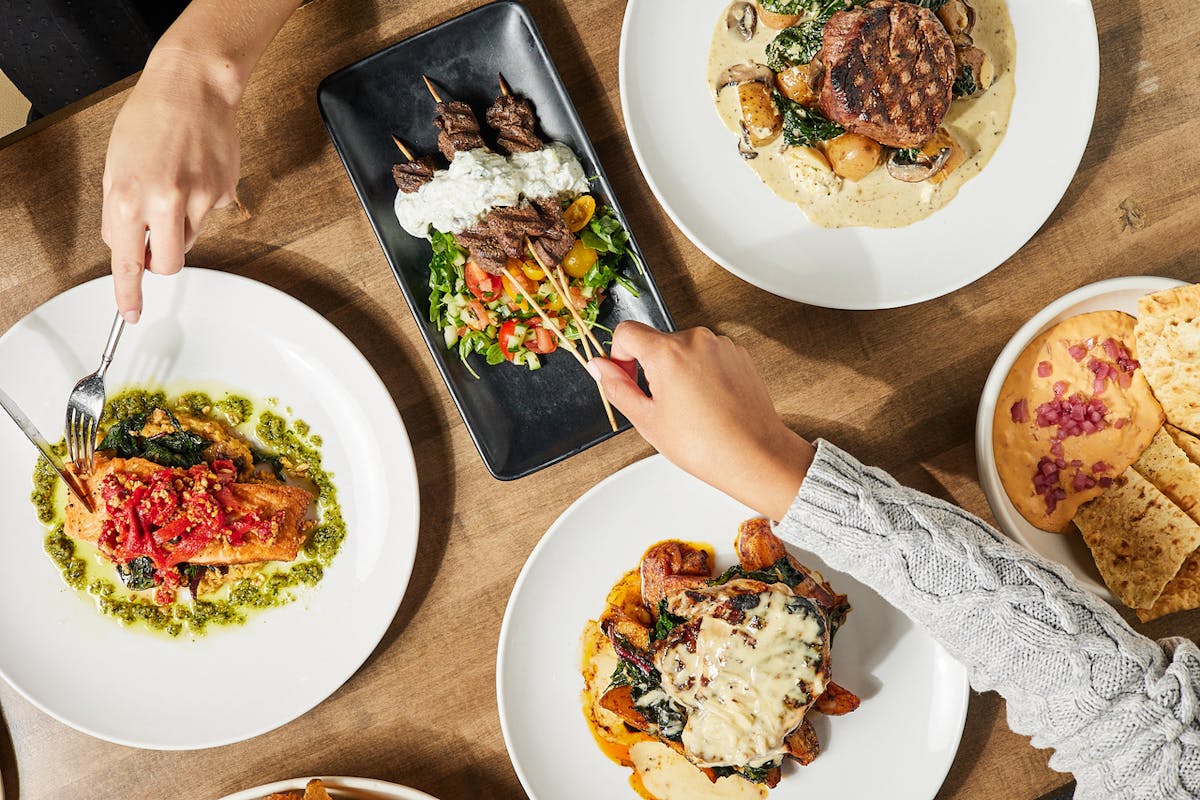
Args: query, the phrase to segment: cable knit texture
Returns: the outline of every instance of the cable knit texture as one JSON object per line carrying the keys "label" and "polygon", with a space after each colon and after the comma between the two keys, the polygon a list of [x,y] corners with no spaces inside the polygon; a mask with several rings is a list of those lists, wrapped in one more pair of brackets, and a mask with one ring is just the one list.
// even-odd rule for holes
{"label": "cable knit texture", "polygon": [[1200,797],[1200,725],[1199,721],[1200,651],[1191,640],[1172,639],[1157,643],[1133,631],[1109,605],[1079,587],[1066,569],[1018,547],[982,521],[959,508],[903,486],[881,470],[864,466],[834,445],[819,441],[817,456],[794,503],[775,531],[786,541],[818,555],[831,566],[867,584],[926,629],[968,669],[975,690],[995,690],[1007,699],[1009,725],[1039,747],[1054,749],[1050,767],[1076,775],[1076,800]]}

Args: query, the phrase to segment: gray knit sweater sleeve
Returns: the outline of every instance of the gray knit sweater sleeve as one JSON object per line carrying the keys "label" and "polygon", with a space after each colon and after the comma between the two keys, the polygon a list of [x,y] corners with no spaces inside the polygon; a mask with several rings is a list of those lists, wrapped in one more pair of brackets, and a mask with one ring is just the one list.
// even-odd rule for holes
{"label": "gray knit sweater sleeve", "polygon": [[1066,570],[1017,546],[970,513],[901,485],[884,472],[864,465],[829,443],[819,442],[816,458],[793,505],[775,530],[782,538],[868,585],[926,629],[967,668],[976,690],[996,690],[1006,698],[1011,728],[1031,737],[1035,746],[1056,749],[1049,763],[1056,770],[1075,773],[1078,800],[1200,797],[1200,651],[1191,640],[1173,639],[1156,643],[1136,633],[1104,602],[1079,587]]}

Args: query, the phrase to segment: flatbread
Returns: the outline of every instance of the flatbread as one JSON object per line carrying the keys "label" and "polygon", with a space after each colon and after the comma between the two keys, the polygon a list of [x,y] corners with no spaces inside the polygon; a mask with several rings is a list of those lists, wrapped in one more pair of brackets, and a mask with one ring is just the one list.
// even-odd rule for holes
{"label": "flatbread", "polygon": [[1200,469],[1176,443],[1174,439],[1164,426],[1155,435],[1150,445],[1133,465],[1133,469],[1149,481],[1171,501],[1196,522],[1200,524]]}
{"label": "flatbread", "polygon": [[1175,577],[1168,583],[1159,597],[1149,609],[1136,609],[1137,616],[1144,623],[1175,612],[1200,608],[1200,551],[1196,551],[1189,556]]}
{"label": "flatbread", "polygon": [[1182,450],[1193,463],[1200,464],[1200,438],[1193,435],[1173,425],[1168,424],[1163,427],[1172,438],[1177,446]]}
{"label": "flatbread", "polygon": [[[1150,442],[1163,421],[1163,412],[1140,369],[1132,371],[1127,389],[1109,379],[1101,393],[1095,393],[1096,376],[1089,366],[1095,360],[1111,365],[1115,364],[1102,345],[1110,338],[1121,344],[1135,359],[1134,317],[1119,311],[1098,311],[1070,317],[1037,336],[1018,357],[1002,386],[993,417],[993,448],[996,467],[1009,499],[1025,519],[1043,531],[1067,532],[1077,507],[1099,495],[1107,484],[1133,463]],[[1037,408],[1056,399],[1055,384],[1069,397],[1079,395],[1105,403],[1104,430],[1063,438],[1060,456],[1051,452],[1057,428],[1037,425]],[[1063,463],[1056,478],[1063,497],[1050,504],[1047,492],[1040,493],[1034,479],[1047,457]],[[1023,403],[1024,421],[1016,409]]]}
{"label": "flatbread", "polygon": [[1165,412],[1167,420],[1178,427],[1191,432],[1200,433],[1200,285],[1189,285],[1148,295],[1139,300],[1139,316],[1135,331],[1138,356],[1146,376]]}
{"label": "flatbread", "polygon": [[1131,609],[1149,609],[1200,543],[1200,526],[1134,469],[1125,470],[1114,485],[1097,498],[1080,507],[1074,519],[1091,551],[1106,585]]}

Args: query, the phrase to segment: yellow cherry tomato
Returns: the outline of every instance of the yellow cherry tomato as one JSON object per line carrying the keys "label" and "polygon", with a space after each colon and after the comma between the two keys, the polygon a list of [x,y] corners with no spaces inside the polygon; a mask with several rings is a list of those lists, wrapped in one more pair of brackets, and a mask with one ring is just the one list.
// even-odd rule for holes
{"label": "yellow cherry tomato", "polygon": [[584,246],[581,240],[576,240],[571,249],[563,259],[562,266],[568,275],[574,278],[583,278],[597,262],[598,252],[594,249]]}
{"label": "yellow cherry tomato", "polygon": [[564,212],[564,220],[572,232],[579,232],[589,223],[594,214],[596,206],[594,198],[588,194],[583,194],[574,200]]}
{"label": "yellow cherry tomato", "polygon": [[534,281],[540,281],[546,278],[545,272],[533,262],[526,260],[521,262],[521,269],[526,277]]}
{"label": "yellow cherry tomato", "polygon": [[508,274],[503,276],[503,284],[505,293],[510,301],[517,307],[526,311],[531,310],[520,290],[512,281],[520,281],[522,288],[531,295],[536,291],[536,283],[524,276],[523,269],[516,269],[516,265],[511,260],[508,269]]}

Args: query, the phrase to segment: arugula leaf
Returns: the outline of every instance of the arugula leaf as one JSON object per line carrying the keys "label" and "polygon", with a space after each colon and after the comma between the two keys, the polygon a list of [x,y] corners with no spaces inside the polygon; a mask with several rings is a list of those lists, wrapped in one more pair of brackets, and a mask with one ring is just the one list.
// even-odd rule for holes
{"label": "arugula leaf", "polygon": [[774,98],[783,115],[783,136],[785,143],[791,146],[812,146],[841,135],[845,131],[841,126],[829,120],[817,110],[808,108],[789,99],[774,89]]}
{"label": "arugula leaf", "polygon": [[652,642],[665,639],[670,631],[679,625],[686,622],[686,618],[675,615],[668,611],[666,597],[661,599],[657,609],[658,613],[654,629],[650,633],[650,641]]}
{"label": "arugula leaf", "polygon": [[452,234],[442,232],[430,227],[430,239],[433,253],[429,266],[430,271],[429,284],[431,290],[429,320],[440,328],[446,327],[445,307],[442,301],[443,296],[453,294],[461,270],[460,263],[465,257],[456,242]]}

